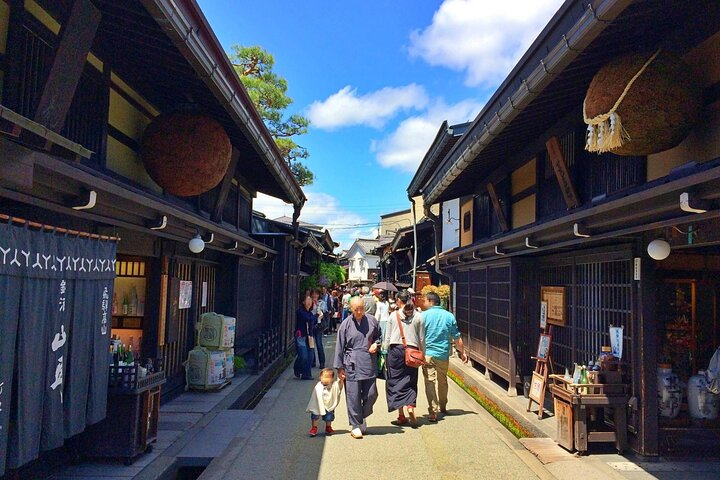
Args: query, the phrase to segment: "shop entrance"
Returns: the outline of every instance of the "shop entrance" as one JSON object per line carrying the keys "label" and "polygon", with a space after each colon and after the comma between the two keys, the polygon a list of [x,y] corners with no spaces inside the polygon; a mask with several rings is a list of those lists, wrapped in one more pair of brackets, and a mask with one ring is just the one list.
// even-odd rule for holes
{"label": "shop entrance", "polygon": [[720,440],[720,395],[712,394],[707,387],[714,375],[720,375],[720,371],[711,371],[706,375],[712,358],[720,346],[720,319],[718,313],[718,302],[720,298],[720,247],[715,246],[675,252],[658,264],[657,279],[656,316],[658,323],[658,397],[660,441],[660,454],[691,456],[708,455],[717,456],[716,446]]}

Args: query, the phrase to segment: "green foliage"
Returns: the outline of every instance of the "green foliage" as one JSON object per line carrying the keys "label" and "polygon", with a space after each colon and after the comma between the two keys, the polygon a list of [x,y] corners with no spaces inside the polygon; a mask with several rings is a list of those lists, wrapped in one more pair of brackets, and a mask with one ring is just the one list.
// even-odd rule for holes
{"label": "green foliage", "polygon": [[246,362],[244,358],[242,356],[236,355],[233,359],[234,368],[236,371],[243,370],[246,366]]}
{"label": "green foliage", "polygon": [[330,287],[335,284],[340,284],[345,282],[345,270],[338,264],[326,262],[318,262],[315,269],[315,273],[309,276],[304,278],[300,285],[301,291],[319,288],[323,286]]}
{"label": "green foliage", "polygon": [[287,81],[273,71],[275,61],[273,55],[259,46],[247,46],[232,45],[229,57],[242,82],[264,121],[282,155],[301,186],[312,184],[314,179],[314,174],[300,161],[309,157],[308,150],[297,144],[292,137],[307,134],[309,122],[307,118],[299,114],[285,115],[285,111],[293,102],[292,98],[287,95]]}
{"label": "green foliage", "polygon": [[531,438],[535,436],[521,424],[510,414],[506,412],[495,402],[481,392],[475,387],[468,386],[465,382],[463,377],[451,369],[448,372],[448,376],[486,410],[508,430],[517,438]]}

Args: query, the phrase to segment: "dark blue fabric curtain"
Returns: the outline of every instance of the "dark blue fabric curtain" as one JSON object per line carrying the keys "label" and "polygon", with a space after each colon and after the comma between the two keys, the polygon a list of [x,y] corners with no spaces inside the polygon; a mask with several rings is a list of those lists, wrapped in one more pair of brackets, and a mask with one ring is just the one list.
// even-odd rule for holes
{"label": "dark blue fabric curtain", "polygon": [[116,243],[69,236],[65,237],[0,223],[0,476],[9,468],[15,469],[37,458],[41,452],[62,446],[64,440],[83,431],[86,426],[104,419],[107,394],[110,308],[115,270]]}

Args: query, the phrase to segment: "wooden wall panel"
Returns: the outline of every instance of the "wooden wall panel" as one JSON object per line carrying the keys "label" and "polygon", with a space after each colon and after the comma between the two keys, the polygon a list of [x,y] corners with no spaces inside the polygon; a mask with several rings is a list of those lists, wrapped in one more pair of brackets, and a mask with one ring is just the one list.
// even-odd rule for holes
{"label": "wooden wall panel", "polygon": [[528,196],[521,200],[512,204],[511,213],[512,211],[512,228],[515,229],[535,222],[536,218],[536,194]]}

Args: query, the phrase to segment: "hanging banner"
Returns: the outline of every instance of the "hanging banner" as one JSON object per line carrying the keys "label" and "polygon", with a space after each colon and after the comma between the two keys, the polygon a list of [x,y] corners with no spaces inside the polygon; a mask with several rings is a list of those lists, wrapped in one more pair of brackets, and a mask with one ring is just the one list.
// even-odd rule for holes
{"label": "hanging banner", "polygon": [[105,416],[109,339],[109,318],[103,314],[103,305],[109,305],[115,273],[116,244],[112,242],[58,235],[5,224],[0,224],[0,361],[0,476],[8,468],[17,468],[37,458],[41,452],[62,446],[66,438],[81,432],[86,425],[99,421]]}
{"label": "hanging banner", "polygon": [[623,327],[618,327],[610,326],[609,331],[610,341],[612,354],[618,359],[622,359],[623,351]]}

